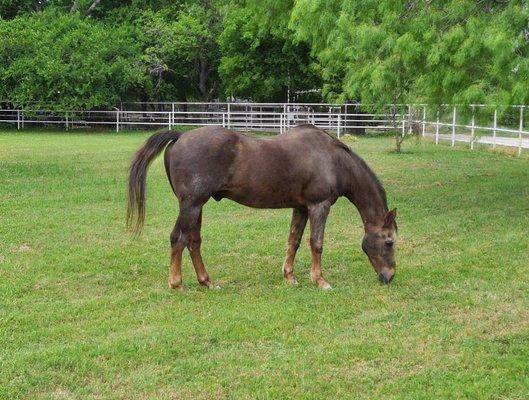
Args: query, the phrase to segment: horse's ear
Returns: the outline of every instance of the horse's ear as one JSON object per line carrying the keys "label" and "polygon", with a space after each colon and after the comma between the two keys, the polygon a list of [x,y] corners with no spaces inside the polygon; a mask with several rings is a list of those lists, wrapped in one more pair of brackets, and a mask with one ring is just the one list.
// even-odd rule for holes
{"label": "horse's ear", "polygon": [[396,230],[397,225],[396,224],[396,214],[397,216],[396,208],[394,208],[394,209],[387,212],[385,216],[384,225],[385,229],[386,228],[394,227]]}

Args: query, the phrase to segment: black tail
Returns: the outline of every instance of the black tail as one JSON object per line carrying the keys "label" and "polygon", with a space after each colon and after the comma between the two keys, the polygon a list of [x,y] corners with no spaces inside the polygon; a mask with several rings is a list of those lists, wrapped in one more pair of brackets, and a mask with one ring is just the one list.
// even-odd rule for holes
{"label": "black tail", "polygon": [[130,167],[128,187],[127,227],[132,228],[135,235],[139,234],[143,226],[145,215],[145,192],[147,168],[150,164],[170,142],[175,141],[180,137],[181,132],[171,131],[162,131],[151,136],[140,149],[136,153]]}

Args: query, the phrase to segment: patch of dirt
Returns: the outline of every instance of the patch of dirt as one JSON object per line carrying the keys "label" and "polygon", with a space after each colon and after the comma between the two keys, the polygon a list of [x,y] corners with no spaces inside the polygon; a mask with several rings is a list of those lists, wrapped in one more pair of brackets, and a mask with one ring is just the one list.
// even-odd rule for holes
{"label": "patch of dirt", "polygon": [[13,252],[21,252],[19,253],[31,251],[31,247],[26,243],[24,243],[19,246],[19,247],[14,249]]}

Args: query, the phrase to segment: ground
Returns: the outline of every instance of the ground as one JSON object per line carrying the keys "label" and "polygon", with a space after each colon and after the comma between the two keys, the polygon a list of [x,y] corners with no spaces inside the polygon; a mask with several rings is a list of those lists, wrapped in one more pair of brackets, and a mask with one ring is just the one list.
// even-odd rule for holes
{"label": "ground", "polygon": [[144,234],[134,241],[124,229],[126,178],[129,160],[149,133],[103,133],[89,134],[0,131],[0,399],[277,399],[296,398],[423,399],[440,398],[523,399],[529,395],[529,179],[528,158],[448,146],[415,141],[406,141],[404,154],[391,153],[392,138],[365,138],[344,140],[372,166],[386,186],[390,206],[398,209],[397,277],[390,286],[381,286],[360,247],[362,227],[353,205],[342,199],[333,207],[327,227],[323,259],[325,275],[334,290],[318,291],[309,281],[309,253],[305,234],[295,268],[300,283],[296,288],[283,285],[281,271],[290,217],[290,210],[252,210],[226,200],[209,202],[204,209],[203,252],[210,275],[223,289],[209,292],[196,283],[189,258],[185,253],[184,279],[190,290],[184,295],[167,289],[169,235],[177,214],[177,205],[165,176],[161,157],[153,164],[148,179],[147,216]]}

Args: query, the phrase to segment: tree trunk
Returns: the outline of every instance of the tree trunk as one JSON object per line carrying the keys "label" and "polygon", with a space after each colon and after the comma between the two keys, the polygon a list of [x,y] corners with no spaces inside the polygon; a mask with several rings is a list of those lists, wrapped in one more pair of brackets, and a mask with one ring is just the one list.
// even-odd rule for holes
{"label": "tree trunk", "polygon": [[400,133],[400,132],[397,126],[396,113],[397,113],[395,104],[394,103],[391,107],[391,116],[395,138],[395,144],[396,146],[395,151],[400,154],[401,148],[401,142],[399,141]]}
{"label": "tree trunk", "polygon": [[199,81],[198,86],[201,96],[204,101],[207,101],[209,96],[207,89],[208,68],[207,63],[206,61],[202,59],[203,60],[199,60]]}
{"label": "tree trunk", "polygon": [[396,152],[399,153],[401,152],[401,146],[402,140],[400,138],[401,135],[400,135],[397,130],[396,139]]}

